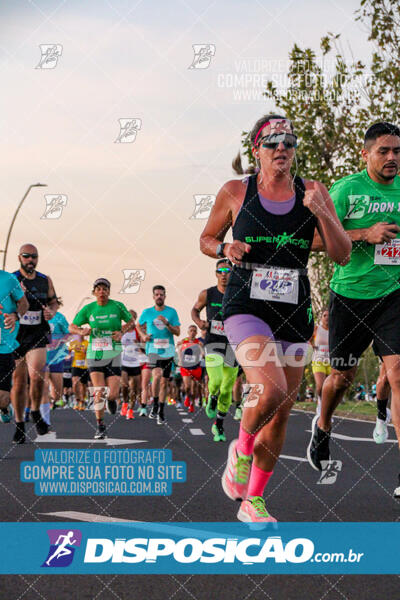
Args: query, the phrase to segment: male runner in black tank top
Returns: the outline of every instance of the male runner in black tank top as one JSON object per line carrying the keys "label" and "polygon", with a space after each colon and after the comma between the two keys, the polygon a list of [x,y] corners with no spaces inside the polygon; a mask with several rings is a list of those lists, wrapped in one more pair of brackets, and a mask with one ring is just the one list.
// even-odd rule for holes
{"label": "male runner in black tank top", "polygon": [[[202,291],[192,309],[191,314],[193,320],[201,329],[206,328],[205,348],[206,356],[206,368],[209,379],[208,383],[209,395],[206,410],[207,417],[216,420],[211,428],[214,435],[214,441],[226,441],[223,425],[223,421],[228,411],[232,401],[232,390],[237,376],[238,368],[233,351],[224,333],[222,318],[222,304],[232,267],[231,263],[227,259],[217,260],[216,267],[217,285]],[[206,322],[200,318],[200,311],[206,307]]]}
{"label": "male runner in black tank top", "polygon": [[15,412],[16,428],[13,441],[19,444],[25,443],[24,414],[26,402],[27,376],[29,372],[30,384],[29,393],[31,401],[31,414],[34,421],[39,435],[47,434],[49,427],[42,418],[40,412],[40,404],[42,396],[44,381],[44,370],[46,363],[46,346],[51,338],[50,328],[48,322],[56,314],[58,307],[57,299],[52,281],[49,277],[36,271],[38,260],[38,252],[36,247],[30,244],[24,244],[20,249],[19,257],[20,269],[14,273],[23,286],[29,305],[28,310],[20,320],[20,327],[17,339],[20,345],[15,352],[16,366],[13,377],[13,385],[11,395],[13,407]]}

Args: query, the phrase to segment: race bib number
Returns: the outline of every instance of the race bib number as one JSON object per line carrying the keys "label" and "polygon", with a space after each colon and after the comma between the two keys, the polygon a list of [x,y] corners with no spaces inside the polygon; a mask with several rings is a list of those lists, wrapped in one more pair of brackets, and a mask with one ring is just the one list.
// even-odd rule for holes
{"label": "race bib number", "polygon": [[374,263],[384,265],[400,265],[400,239],[394,239],[389,242],[383,244],[379,244],[375,245],[375,254]]}
{"label": "race bib number", "polygon": [[123,361],[130,364],[132,363],[136,363],[138,361],[137,354],[137,349],[133,346],[126,346],[124,350],[123,357]]}
{"label": "race bib number", "polygon": [[106,336],[104,337],[96,338],[92,339],[92,350],[95,351],[109,351],[113,350],[112,337],[110,336]]}
{"label": "race bib number", "polygon": [[222,321],[212,320],[211,322],[210,329],[210,333],[212,334],[221,335],[225,335],[224,326]]}
{"label": "race bib number", "polygon": [[316,348],[314,352],[313,359],[314,362],[321,362],[325,364],[329,364],[329,346],[325,345],[322,345],[317,347]]}
{"label": "race bib number", "polygon": [[169,346],[169,339],[167,338],[155,338],[153,344],[155,349],[167,349]]}
{"label": "race bib number", "polygon": [[20,322],[20,324],[25,325],[38,325],[41,323],[42,317],[42,312],[40,311],[28,311],[21,317]]}
{"label": "race bib number", "polygon": [[196,361],[196,356],[194,355],[185,354],[184,357],[184,363],[188,365],[190,364],[194,364]]}
{"label": "race bib number", "polygon": [[76,360],[75,363],[76,367],[84,367],[85,365],[85,360]]}
{"label": "race bib number", "polygon": [[298,271],[294,270],[278,268],[261,268],[253,271],[250,294],[251,298],[260,300],[282,302],[293,304],[297,304],[299,287]]}

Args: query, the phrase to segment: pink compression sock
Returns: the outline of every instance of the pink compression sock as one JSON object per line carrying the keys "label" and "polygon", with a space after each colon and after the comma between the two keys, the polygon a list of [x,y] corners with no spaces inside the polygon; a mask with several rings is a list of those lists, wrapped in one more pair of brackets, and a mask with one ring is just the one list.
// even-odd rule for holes
{"label": "pink compression sock", "polygon": [[253,454],[254,445],[256,436],[256,434],[250,434],[244,429],[242,425],[240,425],[239,436],[236,448],[236,450],[245,455],[249,456]]}
{"label": "pink compression sock", "polygon": [[264,490],[273,472],[273,471],[268,472],[263,470],[258,467],[253,463],[251,469],[248,491],[247,496],[263,496]]}

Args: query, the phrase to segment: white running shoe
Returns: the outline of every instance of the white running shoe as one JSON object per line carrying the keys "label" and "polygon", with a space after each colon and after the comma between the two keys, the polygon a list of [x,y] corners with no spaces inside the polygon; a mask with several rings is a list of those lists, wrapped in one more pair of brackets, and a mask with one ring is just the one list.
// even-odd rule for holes
{"label": "white running shoe", "polygon": [[400,475],[399,473],[398,479],[399,483],[399,485],[396,489],[395,487],[394,493],[394,497],[396,498],[400,498]]}
{"label": "white running shoe", "polygon": [[376,417],[376,423],[375,427],[373,431],[373,438],[376,444],[380,444],[384,443],[388,438],[388,429],[387,425],[390,421],[391,417],[391,411],[388,409],[386,409],[386,415],[387,413],[386,422]]}

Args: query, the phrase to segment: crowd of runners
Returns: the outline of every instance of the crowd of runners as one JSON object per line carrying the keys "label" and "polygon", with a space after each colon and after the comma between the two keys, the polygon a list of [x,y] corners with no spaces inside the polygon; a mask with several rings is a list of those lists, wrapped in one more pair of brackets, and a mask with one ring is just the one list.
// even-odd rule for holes
{"label": "crowd of runners", "polygon": [[[19,251],[19,269],[12,274],[0,270],[0,417],[3,424],[15,420],[14,444],[26,442],[25,422],[32,420],[40,437],[50,432],[52,410],[68,407],[77,411],[92,410],[96,421],[95,439],[106,439],[105,411],[131,421],[147,417],[160,426],[167,424],[167,405],[185,407],[190,414],[203,410],[210,420],[211,440],[226,443],[224,421],[230,411],[238,423],[238,438],[231,441],[221,486],[229,498],[241,501],[238,519],[251,522],[275,521],[265,506],[264,493],[284,443],[288,418],[299,391],[305,365],[311,361],[318,401],[309,446],[304,451],[312,468],[320,471],[329,468],[332,416],[354,379],[361,354],[371,345],[381,364],[377,388],[377,418],[372,434],[377,444],[387,441],[390,416],[400,441],[400,238],[400,181],[397,175],[400,162],[400,129],[386,122],[375,123],[366,131],[361,154],[367,168],[334,183],[329,192],[323,184],[291,174],[298,141],[291,121],[280,115],[266,115],[257,121],[249,134],[257,169],[246,177],[230,180],[220,190],[200,240],[201,251],[215,261],[209,287],[194,294],[190,326],[183,338],[178,311],[167,305],[164,285],[153,285],[151,305],[139,313],[110,297],[111,285],[103,276],[92,282],[93,301],[83,306],[68,324],[50,277],[38,271],[38,248],[25,243]],[[314,322],[307,266],[310,250],[325,252],[335,264],[329,304]],[[231,228],[233,242],[223,242]],[[393,493],[400,498],[400,486]]]}

